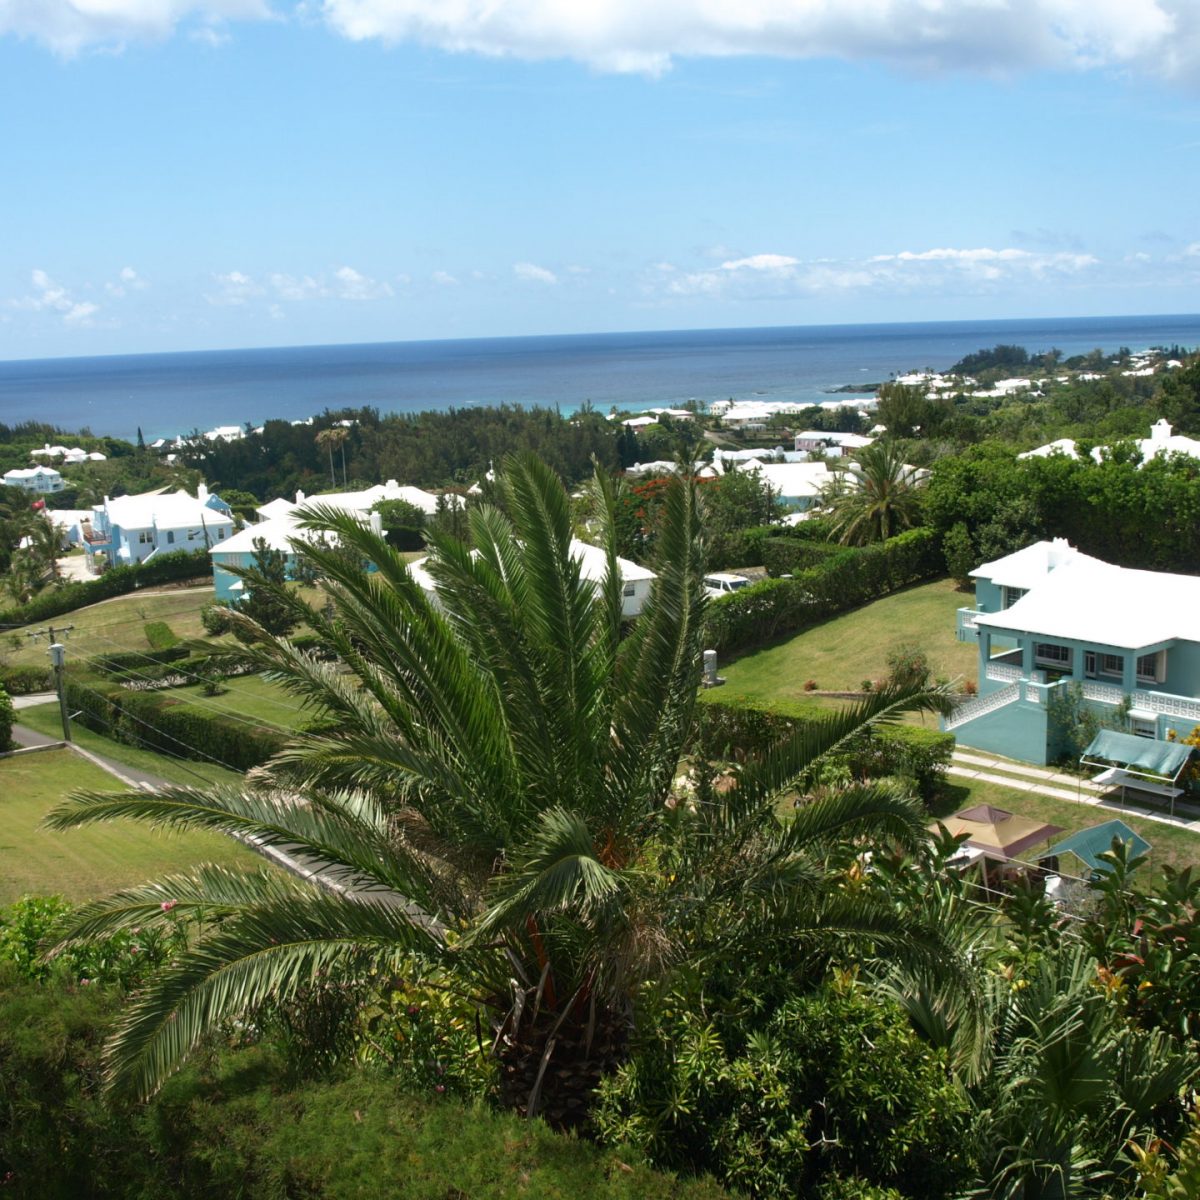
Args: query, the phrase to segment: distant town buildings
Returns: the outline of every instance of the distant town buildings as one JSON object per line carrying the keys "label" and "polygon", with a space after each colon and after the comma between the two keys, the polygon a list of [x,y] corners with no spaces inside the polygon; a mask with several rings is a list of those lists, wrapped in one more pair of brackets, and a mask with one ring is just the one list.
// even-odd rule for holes
{"label": "distant town buildings", "polygon": [[26,491],[38,494],[49,494],[62,491],[65,485],[62,475],[56,469],[43,466],[13,469],[3,475],[4,483],[8,486],[21,488]]}

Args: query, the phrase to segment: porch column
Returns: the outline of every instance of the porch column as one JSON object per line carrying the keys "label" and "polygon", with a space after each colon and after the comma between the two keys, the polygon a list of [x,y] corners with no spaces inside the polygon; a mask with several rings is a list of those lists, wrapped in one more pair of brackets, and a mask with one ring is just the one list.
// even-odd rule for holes
{"label": "porch column", "polygon": [[1021,648],[1022,658],[1022,674],[1026,679],[1031,678],[1034,668],[1034,640],[1031,638],[1022,644]]}

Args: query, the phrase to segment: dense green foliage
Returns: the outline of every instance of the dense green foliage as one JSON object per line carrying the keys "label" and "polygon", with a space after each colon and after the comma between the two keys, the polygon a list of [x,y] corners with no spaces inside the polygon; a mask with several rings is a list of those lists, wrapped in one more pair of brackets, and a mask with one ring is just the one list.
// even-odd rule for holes
{"label": "dense green foliage", "polygon": [[52,668],[48,666],[0,666],[0,685],[10,696],[30,694],[50,690],[53,686]]}
{"label": "dense green foliage", "polygon": [[872,998],[849,979],[764,1010],[762,982],[753,979],[731,997],[712,990],[701,996],[671,995],[655,1013],[630,1062],[604,1085],[596,1121],[602,1136],[636,1146],[661,1165],[710,1172],[727,1185],[755,1196],[813,1195],[832,1178],[849,1177],[899,1189],[903,1195],[932,1200],[953,1196],[971,1177],[970,1136],[972,1117],[967,1095],[952,1079],[945,1056],[919,1039],[900,1010]]}
{"label": "dense green foliage", "polygon": [[795,573],[792,579],[769,579],[712,602],[706,614],[705,639],[707,646],[726,651],[765,644],[777,637],[798,632],[840,613],[908,585],[940,575],[944,569],[939,540],[932,530],[916,529],[883,542],[832,556],[812,567]]}
{"label": "dense green foliage", "polygon": [[383,1195],[396,1200],[503,1200],[515,1196],[568,1200],[719,1200],[725,1193],[711,1181],[683,1181],[649,1170],[620,1149],[606,1151],[553,1133],[546,1127],[435,1094],[404,1094],[392,1080],[367,1071],[332,1079],[298,1078],[268,1045],[229,1051],[211,1048],[146,1108],[114,1104],[101,1095],[103,1041],[120,1004],[108,988],[21,984],[0,964],[0,1185],[5,1195],[26,1200],[70,1200],[92,1195],[117,1200],[185,1199],[235,1195],[257,1200],[287,1196],[324,1200]]}
{"label": "dense green foliage", "polygon": [[1192,571],[1200,558],[1200,460],[1182,457],[1144,462],[1117,452],[1098,465],[1087,456],[1078,461],[1062,455],[1021,459],[999,445],[986,445],[936,462],[925,500],[926,520],[942,536],[962,524],[972,548],[968,556],[961,549],[962,530],[954,535],[955,572],[969,556],[977,563],[994,559],[1043,537],[1060,535],[1085,552],[1121,565],[1157,570]]}
{"label": "dense green foliage", "polygon": [[7,750],[12,746],[12,727],[14,720],[14,712],[12,702],[7,691],[0,687],[0,752]]}

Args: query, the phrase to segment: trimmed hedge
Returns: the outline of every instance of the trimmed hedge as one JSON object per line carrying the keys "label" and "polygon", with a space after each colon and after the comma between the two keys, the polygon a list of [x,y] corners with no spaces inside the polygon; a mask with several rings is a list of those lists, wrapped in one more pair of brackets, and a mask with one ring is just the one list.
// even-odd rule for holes
{"label": "trimmed hedge", "polygon": [[762,544],[762,562],[771,577],[778,577],[785,574],[792,574],[825,564],[838,554],[854,554],[855,550],[834,542],[776,536],[765,539]]}
{"label": "trimmed hedge", "polygon": [[0,668],[0,686],[10,695],[24,695],[51,690],[53,686],[53,673],[50,665],[42,666],[27,665],[29,666],[12,666]]}
{"label": "trimmed hedge", "polygon": [[711,539],[707,557],[707,570],[712,571],[733,568],[765,565],[764,547],[767,540],[784,539],[791,541],[823,543],[829,541],[828,523],[818,517],[795,526],[756,526],[721,534]]}
{"label": "trimmed hedge", "polygon": [[287,738],[281,731],[242,720],[197,710],[161,691],[130,691],[94,677],[67,676],[66,683],[67,701],[79,724],[102,735],[172,757],[218,763],[243,772],[259,765],[282,748]]}
{"label": "trimmed hedge", "polygon": [[11,733],[14,720],[14,709],[10,698],[7,692],[0,690],[0,751],[6,751],[12,747],[12,740]]}
{"label": "trimmed hedge", "polygon": [[67,583],[44,592],[27,603],[0,612],[0,626],[17,626],[46,620],[104,600],[129,593],[141,588],[201,578],[211,578],[211,562],[206,550],[189,551],[181,550],[159,555],[144,564],[113,567],[94,579]]}
{"label": "trimmed hedge", "polygon": [[152,649],[144,651],[119,651],[92,657],[86,661],[88,669],[106,675],[111,675],[123,672],[133,672],[150,667],[174,663],[191,656],[193,648],[185,644],[179,644],[163,649]]}
{"label": "trimmed hedge", "polygon": [[747,705],[714,700],[706,700],[695,705],[693,731],[689,751],[708,761],[726,761],[759,753],[796,729],[801,722],[797,719]]}
{"label": "trimmed hedge", "polygon": [[919,726],[902,725],[878,726],[846,756],[853,775],[874,778],[891,775],[911,779],[922,799],[927,802],[934,798],[944,781],[956,742],[953,734]]}
{"label": "trimmed hedge", "polygon": [[931,529],[914,529],[882,543],[845,551],[788,579],[768,579],[711,602],[706,615],[705,646],[720,651],[740,650],[766,643],[778,637],[795,633],[896,590],[944,574],[944,566],[939,539]]}

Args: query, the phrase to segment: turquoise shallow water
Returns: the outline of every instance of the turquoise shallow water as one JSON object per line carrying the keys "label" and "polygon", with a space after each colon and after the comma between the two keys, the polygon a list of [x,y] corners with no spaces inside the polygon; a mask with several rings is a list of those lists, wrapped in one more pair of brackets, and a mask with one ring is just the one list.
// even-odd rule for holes
{"label": "turquoise shallow water", "polygon": [[305,347],[0,362],[0,421],[45,420],[60,426],[132,438],[140,425],[146,438],[276,417],[296,420],[333,407],[372,405],[387,413],[502,403],[575,407],[589,400],[602,411],[676,404],[689,399],[765,398],[810,401],[827,400],[826,389],[921,368],[944,369],[969,352],[1003,342],[1025,345],[1032,353],[1056,347],[1067,355],[1126,346],[1136,350],[1155,344],[1200,345],[1200,315],[1180,315],[648,332]]}

